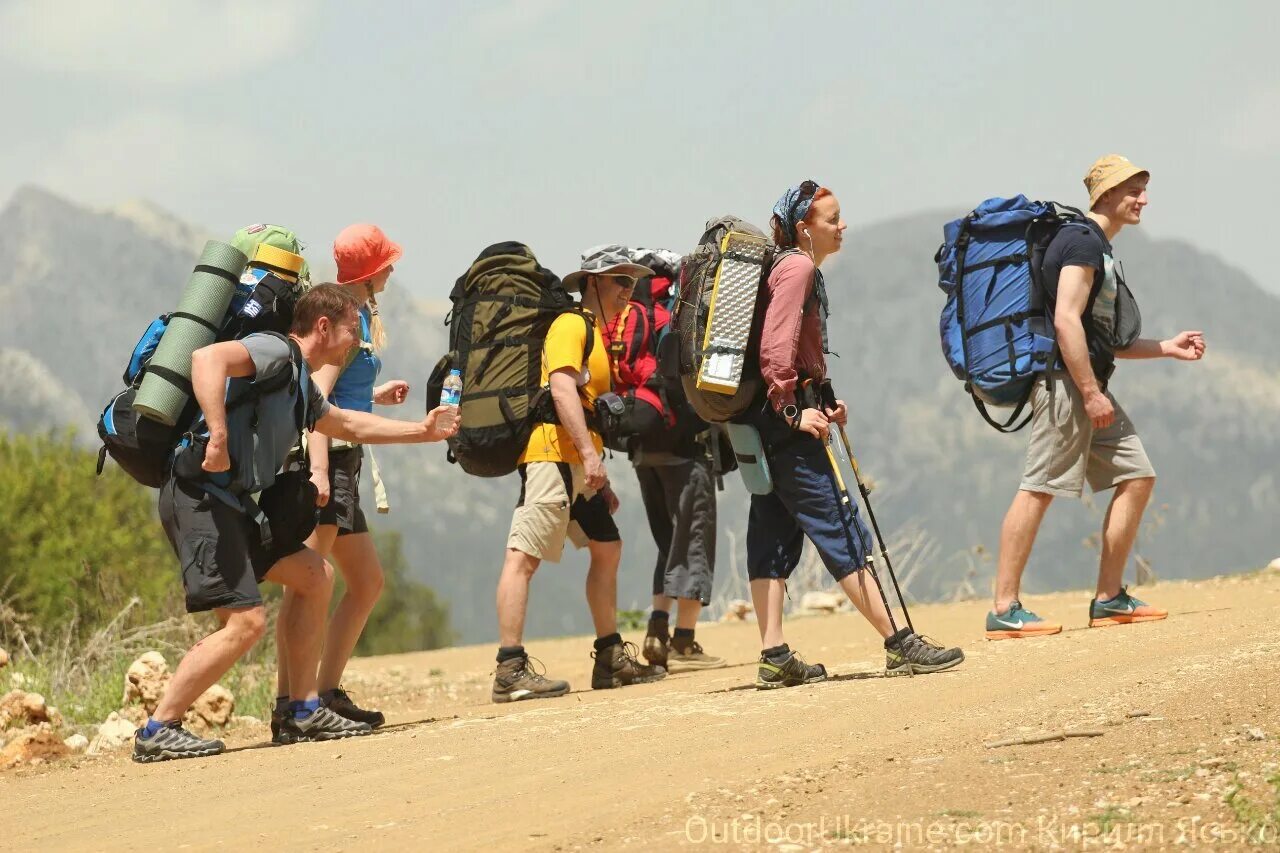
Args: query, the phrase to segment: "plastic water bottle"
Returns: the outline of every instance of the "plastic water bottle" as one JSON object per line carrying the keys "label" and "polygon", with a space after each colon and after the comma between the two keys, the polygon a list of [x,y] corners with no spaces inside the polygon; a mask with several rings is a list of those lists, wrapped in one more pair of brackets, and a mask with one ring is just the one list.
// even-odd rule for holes
{"label": "plastic water bottle", "polygon": [[453,369],[443,383],[440,401],[440,406],[447,406],[456,409],[460,407],[463,385],[459,369]]}

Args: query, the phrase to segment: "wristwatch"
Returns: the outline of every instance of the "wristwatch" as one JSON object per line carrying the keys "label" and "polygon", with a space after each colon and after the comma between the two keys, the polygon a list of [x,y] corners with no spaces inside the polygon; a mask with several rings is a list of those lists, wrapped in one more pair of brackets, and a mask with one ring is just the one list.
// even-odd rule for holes
{"label": "wristwatch", "polygon": [[800,422],[800,411],[795,404],[789,404],[782,409],[782,415],[792,429],[798,429]]}

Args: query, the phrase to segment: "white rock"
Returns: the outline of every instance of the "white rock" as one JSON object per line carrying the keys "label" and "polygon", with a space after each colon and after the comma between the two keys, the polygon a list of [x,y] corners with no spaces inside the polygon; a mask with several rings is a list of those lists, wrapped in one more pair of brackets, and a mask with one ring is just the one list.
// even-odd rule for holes
{"label": "white rock", "polygon": [[125,718],[113,711],[99,727],[97,735],[89,745],[87,750],[88,754],[96,754],[121,748],[126,745],[131,744],[137,727],[130,721]]}
{"label": "white rock", "polygon": [[9,656],[6,650],[0,647],[0,668],[2,668],[8,664],[9,660]]}
{"label": "white rock", "polygon": [[1269,570],[1280,571],[1280,556],[1270,562],[1267,567]]}
{"label": "white rock", "polygon": [[160,653],[150,650],[138,658],[130,665],[125,675],[121,706],[125,707],[135,704],[141,705],[148,714],[153,713],[170,679],[167,663]]}
{"label": "white rock", "polygon": [[87,737],[81,734],[74,734],[63,741],[64,745],[74,752],[82,752],[86,751],[89,745],[89,741]]}
{"label": "white rock", "polygon": [[845,597],[832,592],[820,591],[811,591],[803,594],[800,599],[799,604],[800,609],[817,612],[832,613],[837,611]]}
{"label": "white rock", "polygon": [[721,621],[746,621],[748,614],[753,613],[754,609],[750,602],[740,599],[736,599],[730,601],[726,606],[726,611]]}

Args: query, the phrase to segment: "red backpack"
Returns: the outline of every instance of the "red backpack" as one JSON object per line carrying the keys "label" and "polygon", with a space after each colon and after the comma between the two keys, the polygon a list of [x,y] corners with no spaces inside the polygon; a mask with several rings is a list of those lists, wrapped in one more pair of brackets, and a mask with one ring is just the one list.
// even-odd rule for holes
{"label": "red backpack", "polygon": [[604,338],[609,351],[614,392],[623,398],[626,408],[623,429],[609,439],[609,447],[619,451],[631,451],[638,447],[645,450],[687,452],[694,436],[707,427],[693,412],[685,397],[678,373],[676,338],[670,333],[673,303],[678,297],[678,288],[670,277],[656,276],[639,281],[631,300],[615,322],[605,329]]}

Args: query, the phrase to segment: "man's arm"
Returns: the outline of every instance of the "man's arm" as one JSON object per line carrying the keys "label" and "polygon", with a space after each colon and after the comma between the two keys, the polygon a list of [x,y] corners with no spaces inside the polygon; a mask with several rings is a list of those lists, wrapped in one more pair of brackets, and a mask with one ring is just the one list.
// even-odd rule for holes
{"label": "man's arm", "polygon": [[437,421],[441,415],[452,410],[448,407],[438,407],[429,412],[422,421],[404,421],[386,418],[369,413],[341,409],[331,405],[326,414],[316,422],[315,430],[330,437],[365,444],[423,443],[440,441],[456,435],[458,427],[457,419],[448,427],[437,427]]}
{"label": "man's arm", "polygon": [[[327,504],[330,497],[329,470],[329,455],[330,443],[328,437],[313,430],[307,434],[307,444],[308,460],[313,482],[317,488],[317,506],[323,507]],[[341,368],[335,365],[326,365],[311,374],[311,382],[322,397],[328,397],[341,373]]]}
{"label": "man's arm", "polygon": [[1133,359],[1146,359],[1166,357],[1189,361],[1199,360],[1206,349],[1202,331],[1188,330],[1180,333],[1172,338],[1164,340],[1140,339],[1126,349],[1115,351],[1117,358]]}
{"label": "man's arm", "polygon": [[1101,391],[1090,361],[1082,317],[1090,295],[1095,270],[1089,266],[1063,266],[1059,276],[1054,321],[1057,343],[1064,363],[1084,400],[1086,412],[1096,428],[1104,428],[1114,421],[1114,408],[1108,398]]}
{"label": "man's arm", "polygon": [[208,345],[196,350],[192,356],[192,388],[209,431],[209,438],[202,467],[205,471],[214,472],[227,471],[230,466],[226,443],[226,384],[228,379],[250,377],[256,375],[256,368],[247,348],[237,340]]}
{"label": "man's arm", "polygon": [[601,491],[607,483],[607,474],[602,461],[592,442],[577,384],[577,372],[570,368],[561,368],[550,373],[550,383],[552,399],[561,427],[566,430],[583,463],[586,485],[590,488]]}

